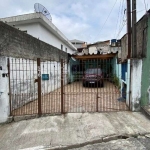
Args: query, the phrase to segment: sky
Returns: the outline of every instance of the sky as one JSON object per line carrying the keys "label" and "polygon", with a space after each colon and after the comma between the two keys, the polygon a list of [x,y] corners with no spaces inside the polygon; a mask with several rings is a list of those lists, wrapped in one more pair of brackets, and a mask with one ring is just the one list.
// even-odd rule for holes
{"label": "sky", "polygon": [[[34,4],[39,3],[43,5],[50,13],[52,18],[52,22],[69,40],[76,39],[90,43],[101,41],[121,38],[126,32],[126,0],[0,0],[1,7],[0,10],[0,18],[2,18],[19,15],[26,14],[34,12]],[[145,11],[150,9],[150,0],[137,0],[137,21],[147,12]]]}

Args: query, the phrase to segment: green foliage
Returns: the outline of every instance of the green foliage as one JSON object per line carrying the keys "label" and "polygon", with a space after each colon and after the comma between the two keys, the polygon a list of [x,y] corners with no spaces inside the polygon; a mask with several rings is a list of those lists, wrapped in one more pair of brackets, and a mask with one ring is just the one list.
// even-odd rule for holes
{"label": "green foliage", "polygon": [[113,75],[112,80],[112,81],[115,85],[116,86],[117,86],[119,90],[121,87],[121,85],[119,79],[116,75]]}

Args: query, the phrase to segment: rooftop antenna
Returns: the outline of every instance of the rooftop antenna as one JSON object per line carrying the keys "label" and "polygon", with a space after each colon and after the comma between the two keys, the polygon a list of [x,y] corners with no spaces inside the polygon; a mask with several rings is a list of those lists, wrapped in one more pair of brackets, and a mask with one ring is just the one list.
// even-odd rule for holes
{"label": "rooftop antenna", "polygon": [[52,21],[52,18],[49,12],[44,6],[39,3],[35,3],[34,5],[34,9],[36,13],[41,13],[45,16],[51,21]]}

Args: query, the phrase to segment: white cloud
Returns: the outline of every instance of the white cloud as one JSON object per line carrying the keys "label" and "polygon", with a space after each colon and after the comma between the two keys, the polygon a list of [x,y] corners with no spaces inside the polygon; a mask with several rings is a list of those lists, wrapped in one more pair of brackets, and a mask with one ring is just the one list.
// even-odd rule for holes
{"label": "white cloud", "polygon": [[[77,39],[89,42],[93,42],[99,40],[105,40],[113,38],[116,38],[116,36],[122,26],[123,20],[123,12],[126,7],[126,0],[124,0],[124,5],[122,9],[122,12],[118,11],[121,9],[119,4],[123,2],[123,0],[117,0],[117,2],[115,6],[106,23],[105,22],[116,0],[64,0],[66,1],[60,0],[51,0],[47,1],[39,0],[4,0],[6,1],[0,0],[1,1],[0,18],[11,16],[24,14],[34,12],[34,3],[38,2],[45,6],[48,9],[52,16],[53,23],[65,34],[67,38],[72,39]],[[138,0],[137,3],[137,11],[143,10],[142,11],[137,13],[137,19],[141,18],[145,13],[145,8],[144,1],[142,0]],[[126,32],[126,26],[125,26],[120,33],[120,34],[119,38],[123,36]],[[149,1],[150,0],[145,0],[147,5]],[[119,12],[120,14],[120,18],[118,19],[117,20]],[[120,28],[119,26],[120,23]]]}
{"label": "white cloud", "polygon": [[62,16],[58,16],[52,15],[53,21],[53,23],[68,37],[66,38],[72,39],[76,39],[74,38],[82,40],[88,40],[88,37],[85,36],[87,35],[86,32],[91,28],[88,24],[79,22],[77,20],[69,18],[70,17]]}

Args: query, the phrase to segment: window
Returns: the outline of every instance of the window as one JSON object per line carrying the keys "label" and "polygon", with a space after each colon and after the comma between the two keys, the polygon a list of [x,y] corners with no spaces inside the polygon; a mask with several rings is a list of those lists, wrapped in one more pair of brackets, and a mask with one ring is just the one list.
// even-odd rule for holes
{"label": "window", "polygon": [[67,53],[67,48],[65,48],[65,52]]}
{"label": "window", "polygon": [[63,50],[63,45],[61,43],[61,50]]}

